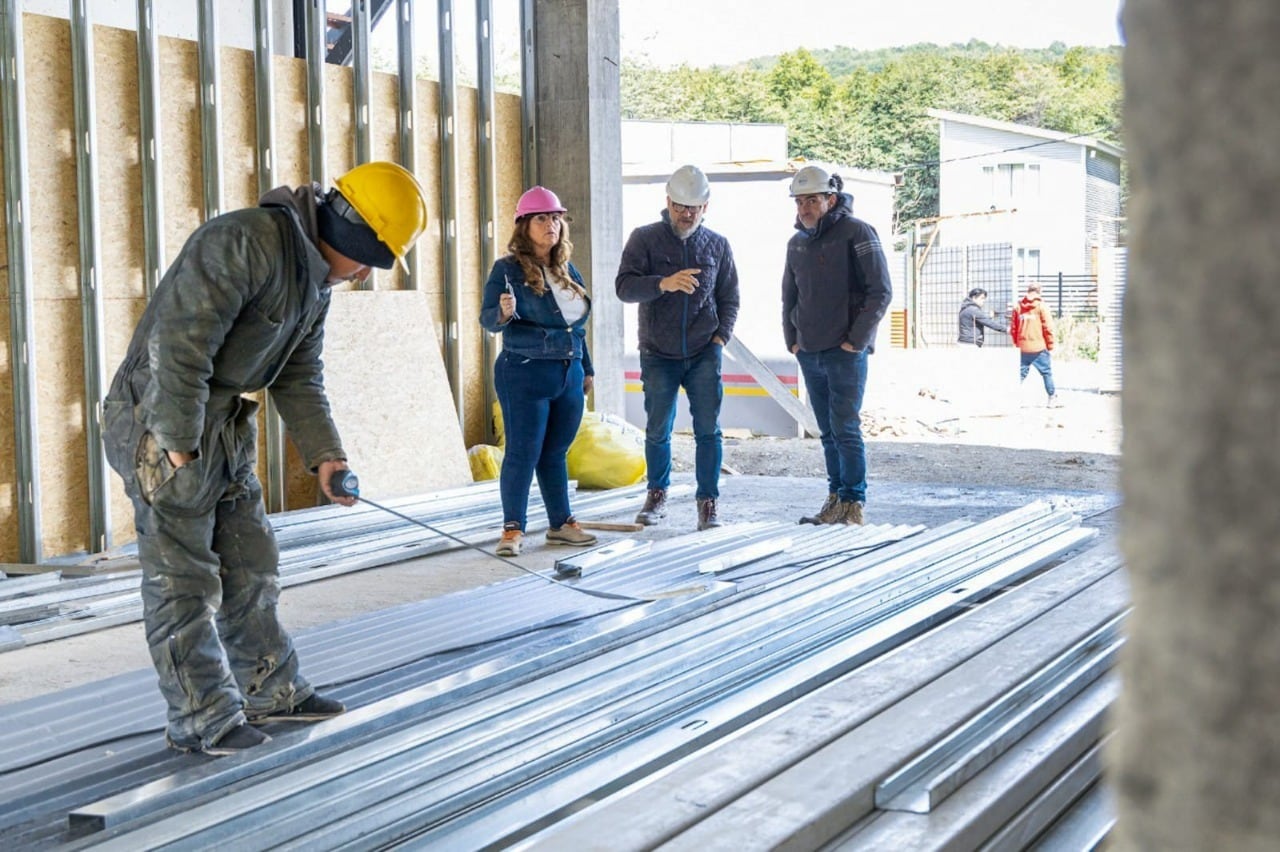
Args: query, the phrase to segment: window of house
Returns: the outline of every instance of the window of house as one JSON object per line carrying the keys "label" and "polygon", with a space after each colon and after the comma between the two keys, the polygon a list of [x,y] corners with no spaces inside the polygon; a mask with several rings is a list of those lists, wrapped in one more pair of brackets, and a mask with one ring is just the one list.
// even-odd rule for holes
{"label": "window of house", "polygon": [[1041,189],[1040,164],[1003,163],[992,166],[983,166],[983,183],[989,188],[990,204],[997,209],[1005,209],[1033,205],[1039,200]]}

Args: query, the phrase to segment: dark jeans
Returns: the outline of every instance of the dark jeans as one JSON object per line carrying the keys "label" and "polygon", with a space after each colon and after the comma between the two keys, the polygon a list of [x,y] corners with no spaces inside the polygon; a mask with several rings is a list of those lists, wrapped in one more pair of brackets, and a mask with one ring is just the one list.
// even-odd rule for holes
{"label": "dark jeans", "polygon": [[678,394],[682,386],[687,396],[695,438],[696,499],[718,498],[718,481],[722,458],[722,438],[718,420],[723,394],[721,375],[722,346],[712,343],[693,358],[677,359],[642,353],[640,359],[646,416],[645,454],[649,489],[665,489],[670,485],[671,463],[670,438],[676,415]]}
{"label": "dark jeans", "polygon": [[796,356],[803,374],[809,399],[820,431],[829,483],[829,492],[837,494],[840,500],[866,502],[866,456],[860,421],[860,413],[867,376],[867,357],[865,352],[849,352],[837,347],[819,352],[798,352]]}
{"label": "dark jeans", "polygon": [[1053,380],[1051,366],[1051,356],[1048,350],[1037,353],[1020,352],[1020,381],[1027,377],[1030,367],[1034,366],[1042,377],[1045,390],[1048,396],[1053,397],[1056,393],[1055,385]]}
{"label": "dark jeans", "polygon": [[505,437],[504,455],[500,476],[500,492],[505,523],[518,524],[521,531],[526,527],[529,490],[535,473],[550,526],[558,529],[571,516],[566,456],[581,424],[584,407],[583,379],[584,375],[581,359],[563,360],[533,359],[503,351],[495,361],[495,386],[502,412]]}

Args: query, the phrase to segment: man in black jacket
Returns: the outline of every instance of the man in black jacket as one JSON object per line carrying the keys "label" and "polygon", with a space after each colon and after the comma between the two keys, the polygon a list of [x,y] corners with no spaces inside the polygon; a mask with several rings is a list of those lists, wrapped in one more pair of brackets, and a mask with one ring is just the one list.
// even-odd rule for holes
{"label": "man in black jacket", "polygon": [[318,694],[301,674],[293,643],[278,620],[278,550],[256,473],[256,402],[243,394],[269,389],[293,441],[329,500],[351,506],[356,500],[331,493],[330,477],[348,464],[325,394],[321,355],[332,284],[367,278],[371,267],[389,268],[402,258],[427,225],[422,188],[409,172],[392,163],[372,162],[351,169],[328,193],[319,184],[268,191],[258,207],[230,212],[204,223],[192,234],[158,286],[139,323],[104,404],[105,450],[134,505],[147,642],[168,709],[167,744],[176,750],[221,755],[262,744],[270,738],[247,723],[320,720],[344,712],[342,703]]}
{"label": "man in black jacket", "polygon": [[788,242],[782,289],[784,343],[797,358],[820,432],[829,484],[827,500],[815,515],[800,519],[803,524],[862,524],[866,492],[866,455],[859,417],[867,375],[867,357],[873,350],[877,325],[891,303],[892,289],[887,264],[875,229],[852,215],[852,196],[842,192],[843,179],[813,165],[797,171],[790,188],[797,210],[796,232]]}
{"label": "man in black jacket", "polygon": [[699,531],[720,525],[717,508],[719,475],[722,458],[722,438],[718,420],[723,394],[721,371],[722,350],[731,337],[739,308],[738,275],[728,240],[701,224],[711,194],[708,180],[699,168],[688,164],[675,171],[667,183],[667,204],[658,222],[634,230],[624,250],[615,284],[620,300],[639,303],[639,351],[647,421],[645,447],[648,481],[647,499],[635,522],[647,525],[657,524],[665,515],[671,468],[670,439],[680,387],[686,391],[695,438],[696,497]]}

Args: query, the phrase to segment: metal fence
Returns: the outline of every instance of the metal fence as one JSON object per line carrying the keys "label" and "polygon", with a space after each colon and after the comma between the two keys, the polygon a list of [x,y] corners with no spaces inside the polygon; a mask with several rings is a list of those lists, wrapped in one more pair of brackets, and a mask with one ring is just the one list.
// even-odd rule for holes
{"label": "metal fence", "polygon": [[1091,274],[1069,274],[1059,273],[1054,275],[1042,275],[1020,276],[1020,293],[1025,292],[1026,284],[1033,282],[1041,283],[1043,302],[1049,306],[1056,318],[1070,317],[1075,319],[1096,320],[1098,316],[1098,277]]}

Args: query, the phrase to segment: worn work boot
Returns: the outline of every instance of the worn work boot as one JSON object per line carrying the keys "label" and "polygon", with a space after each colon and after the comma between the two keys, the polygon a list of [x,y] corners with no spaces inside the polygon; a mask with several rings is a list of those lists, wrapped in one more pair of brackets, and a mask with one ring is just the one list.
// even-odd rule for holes
{"label": "worn work boot", "polygon": [[545,536],[546,543],[550,545],[585,546],[596,543],[598,537],[588,532],[584,531],[575,519],[571,517],[561,527],[548,529]]}
{"label": "worn work boot", "polygon": [[201,753],[213,756],[227,756],[269,742],[271,738],[248,724],[242,723],[226,733],[214,743],[199,750]]}
{"label": "worn work boot", "polygon": [[655,525],[666,515],[666,509],[667,493],[666,489],[649,489],[642,509],[635,518],[635,523],[646,525]]}
{"label": "worn work boot", "polygon": [[837,494],[832,491],[827,497],[821,508],[815,515],[802,517],[798,523],[820,525],[834,523],[843,516],[840,512],[840,501]]}
{"label": "worn work boot", "polygon": [[287,710],[271,711],[248,719],[253,724],[262,724],[272,722],[316,722],[335,717],[345,712],[345,706],[337,700],[315,693]]}
{"label": "worn work boot", "polygon": [[697,502],[698,518],[697,529],[701,531],[721,526],[717,512],[717,501],[713,498],[699,498]]}
{"label": "worn work boot", "polygon": [[853,525],[864,525],[864,504],[860,501],[842,501],[845,511],[841,523]]}
{"label": "worn work boot", "polygon": [[494,553],[499,556],[512,557],[520,555],[522,550],[524,535],[522,531],[517,528],[504,528],[499,542]]}

